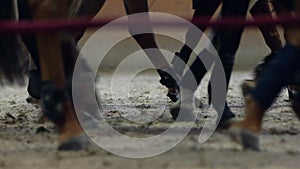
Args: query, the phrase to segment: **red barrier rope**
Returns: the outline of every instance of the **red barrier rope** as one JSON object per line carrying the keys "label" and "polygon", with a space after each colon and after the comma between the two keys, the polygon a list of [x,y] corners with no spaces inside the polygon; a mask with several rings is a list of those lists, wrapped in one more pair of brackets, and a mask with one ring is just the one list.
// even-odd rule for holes
{"label": "red barrier rope", "polygon": [[[18,21],[20,22],[4,21],[0,22],[0,33],[10,34],[23,33],[46,32],[55,32],[65,30],[77,30],[95,27],[93,28],[102,27],[113,20],[91,20],[91,18],[78,18],[76,19],[58,19],[54,20],[32,21]],[[262,15],[260,16],[256,16],[254,20],[246,20],[240,17],[224,17],[220,20],[212,21],[211,22],[210,17],[201,17],[194,20],[193,24],[200,26],[215,27],[219,29],[229,29],[245,27],[262,26],[282,25],[299,26],[300,24],[300,16],[295,16],[293,17],[289,15],[283,15],[277,18],[279,19],[273,19]],[[181,25],[177,22],[171,22],[155,21],[150,24],[168,27],[180,27]],[[118,22],[115,26],[117,27],[124,26],[128,25],[128,22]],[[142,25],[145,24],[149,24],[142,20],[136,20],[136,22]]]}

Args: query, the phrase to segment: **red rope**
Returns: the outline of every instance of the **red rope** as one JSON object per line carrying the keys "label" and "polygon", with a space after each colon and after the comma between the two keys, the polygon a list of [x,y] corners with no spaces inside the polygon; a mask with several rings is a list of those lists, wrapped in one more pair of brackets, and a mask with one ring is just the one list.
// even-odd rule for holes
{"label": "red rope", "polygon": [[[76,19],[58,19],[54,20],[32,21],[21,21],[17,22],[9,21],[4,21],[0,22],[0,33],[10,34],[23,33],[46,32],[53,32],[65,30],[78,30],[83,29],[89,27],[95,27],[93,28],[102,27],[113,20],[102,20],[96,19],[91,21],[91,18],[78,18]],[[214,27],[220,29],[229,29],[245,27],[262,26],[282,25],[299,26],[300,24],[300,16],[296,16],[294,17],[286,15],[278,17],[278,19],[274,19],[263,16],[256,16],[254,20],[246,20],[240,17],[223,17],[222,20],[212,21],[211,22],[210,17],[202,17],[194,19],[194,24],[200,26]],[[183,26],[177,22],[171,22],[155,21],[150,24],[168,27],[178,27]],[[127,22],[118,22],[115,26],[117,27],[129,25]],[[142,20],[136,20],[135,22],[142,25],[149,24]]]}

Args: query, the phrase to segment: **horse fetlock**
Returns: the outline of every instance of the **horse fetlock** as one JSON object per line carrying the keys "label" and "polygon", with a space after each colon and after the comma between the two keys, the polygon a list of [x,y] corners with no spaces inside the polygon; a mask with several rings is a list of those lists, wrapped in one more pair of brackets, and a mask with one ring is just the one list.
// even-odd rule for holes
{"label": "horse fetlock", "polygon": [[161,70],[157,69],[159,70],[157,70],[161,78],[160,82],[162,85],[167,87],[168,88],[175,88],[175,90],[178,86],[177,82],[176,81],[168,72]]}
{"label": "horse fetlock", "polygon": [[65,120],[65,118],[63,114],[64,110],[64,104],[68,99],[68,95],[64,90],[58,89],[56,85],[54,83],[50,82],[44,82],[43,85],[41,95],[42,101],[42,105],[43,113],[52,121],[57,124],[59,123],[63,124]]}
{"label": "horse fetlock", "polygon": [[77,118],[72,104],[70,98],[70,94],[68,90],[60,89],[52,82],[45,82],[43,83],[42,94],[42,106],[43,112],[47,118],[48,118],[53,122],[55,123],[60,133],[59,142],[60,143],[62,143],[70,139],[74,138],[83,133],[83,131]]}

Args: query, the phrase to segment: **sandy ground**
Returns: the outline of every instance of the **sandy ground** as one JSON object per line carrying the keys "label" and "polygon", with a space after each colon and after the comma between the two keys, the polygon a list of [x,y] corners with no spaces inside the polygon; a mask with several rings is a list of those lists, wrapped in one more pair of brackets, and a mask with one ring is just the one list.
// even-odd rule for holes
{"label": "sandy ground", "polygon": [[[285,169],[289,168],[294,169],[299,168],[300,149],[299,145],[300,133],[300,128],[299,123],[292,112],[287,101],[286,93],[282,93],[276,103],[271,109],[265,119],[264,128],[261,140],[262,152],[243,151],[240,147],[232,142],[228,137],[225,132],[215,132],[211,138],[204,144],[199,144],[197,140],[199,132],[195,127],[185,140],[172,150],[156,157],[145,159],[129,159],[116,156],[109,153],[94,145],[86,150],[78,152],[58,152],[56,149],[56,142],[57,134],[53,125],[40,119],[40,108],[26,103],[26,87],[0,88],[0,168],[15,169],[13,168],[32,169],[70,169],[80,169],[84,168],[88,169],[105,168],[120,169],[124,168],[137,169],[145,168],[166,169],[191,169],[195,168],[212,169],[218,169],[222,168],[235,169],[253,168],[262,169]],[[124,109],[120,111],[112,107],[112,100],[109,92],[111,73],[103,73],[101,76],[101,83],[97,86],[98,95],[100,95],[104,114],[117,128],[125,134],[136,136],[151,136],[152,132],[155,128],[167,129],[168,125],[172,124],[169,113],[169,109],[170,101],[164,96],[165,89],[156,81],[160,80],[156,74],[148,73],[143,73],[136,77],[130,86],[129,92],[132,106],[123,105]],[[239,87],[241,80],[250,76],[248,72],[235,72],[233,77],[228,96],[229,104],[237,115],[239,119],[244,116],[243,112],[244,106]],[[126,121],[124,117],[134,116],[131,110],[133,104],[135,108],[147,113],[142,116],[153,115],[160,110],[164,110],[164,113],[155,122],[144,124],[142,128],[137,128],[136,124]],[[208,119],[213,118],[206,103],[207,98],[205,86],[198,90],[197,95],[203,96],[204,107],[200,116]],[[123,79],[119,79],[121,84]],[[207,81],[202,86],[207,85]]]}

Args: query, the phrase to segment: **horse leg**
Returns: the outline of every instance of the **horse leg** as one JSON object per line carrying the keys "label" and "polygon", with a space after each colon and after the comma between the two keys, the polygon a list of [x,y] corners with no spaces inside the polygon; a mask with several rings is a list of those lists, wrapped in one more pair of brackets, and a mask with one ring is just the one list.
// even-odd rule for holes
{"label": "horse leg", "polygon": [[[58,149],[69,150],[81,149],[87,145],[87,141],[82,139],[83,131],[78,121],[73,107],[70,101],[63,97],[66,95],[66,83],[63,59],[62,48],[62,32],[57,33],[37,33],[36,36],[39,53],[42,80],[47,83],[43,85],[42,94],[42,98],[44,105],[43,111],[45,112],[56,125],[60,131],[60,135],[58,141],[60,145]],[[29,5],[32,12],[33,20],[47,19],[51,19],[61,17],[67,17],[69,7],[71,0],[30,0]],[[56,107],[50,107],[45,102],[49,101],[49,96],[56,105],[51,105]],[[54,97],[58,95],[62,97],[56,98]],[[54,85],[52,85],[48,82],[53,82]],[[45,93],[49,91],[55,93]],[[53,110],[53,112],[48,112],[49,110]]]}
{"label": "horse leg", "polygon": [[[145,12],[145,13],[148,12],[148,7],[147,0],[124,0],[124,4],[128,15]],[[151,33],[144,33],[146,34],[133,35],[134,38],[137,42],[142,48],[143,49],[149,49],[154,48],[158,49],[158,47],[155,41],[154,35]],[[169,65],[167,61],[164,58],[162,53],[158,52],[157,55],[148,55],[149,58],[154,65],[158,68],[162,68],[169,67]],[[134,33],[131,31],[136,28],[134,28],[129,26],[129,29],[130,33]],[[151,27],[146,27],[148,28],[143,28],[141,29],[146,29],[150,31],[148,32],[152,31]],[[129,19],[130,21],[130,16]]]}
{"label": "horse leg", "polygon": [[[64,63],[65,69],[67,76],[73,72],[76,61],[79,54],[78,48],[79,48],[77,44],[84,34],[86,30],[86,28],[78,30],[71,32],[71,36],[68,37],[75,37],[73,38],[68,38],[64,40],[63,44],[63,48],[64,54],[63,52],[64,60],[65,58]],[[75,0],[69,9],[68,16],[71,17],[92,17],[96,15],[101,9],[106,1],[107,0]]]}
{"label": "horse leg", "polygon": [[[182,78],[182,76],[184,72],[185,67],[189,60],[194,48],[196,47],[200,40],[203,34],[195,34],[195,32],[192,28],[187,31],[185,38],[186,38],[186,42],[185,43],[180,50],[180,51],[175,53],[175,57],[173,58],[172,63],[176,73]],[[193,9],[195,10],[191,23],[195,24],[195,23],[199,17],[208,16],[213,16],[213,15],[217,10],[221,3],[221,0],[203,1],[197,0],[193,0]],[[217,40],[218,40],[216,36],[213,35],[212,42],[216,49],[218,48]],[[202,107],[203,104],[201,103],[200,99],[196,99],[195,102],[197,104],[196,107]],[[203,26],[195,25],[204,33],[207,27]]]}
{"label": "horse leg", "polygon": [[[259,28],[262,34],[267,45],[270,49],[272,53],[265,57],[263,61],[256,66],[254,70],[254,79],[252,80],[245,80],[241,86],[242,87],[243,95],[246,96],[255,86],[256,81],[257,81],[260,76],[270,63],[272,61],[274,61],[277,52],[283,47],[278,30],[275,25],[273,26],[259,26]],[[260,15],[264,14],[265,17],[269,18],[273,18],[271,10],[267,0],[259,0],[252,8],[250,11],[255,21],[256,15]]]}
{"label": "horse leg", "polygon": [[[11,82],[14,82],[19,79],[20,81],[21,76],[21,72],[20,70],[22,57],[22,53],[20,52],[23,52],[20,48],[19,40],[17,35],[7,35],[2,33],[0,36],[0,75],[1,81],[0,79],[0,84],[5,81],[7,80]],[[14,20],[17,18],[15,18],[13,10],[14,10],[14,5],[13,1],[9,0],[3,0],[1,1],[0,2],[0,19],[1,21],[8,20]]]}
{"label": "horse leg", "polygon": [[[159,74],[161,78],[160,83],[165,86],[169,89],[168,98],[169,96],[172,101],[177,101],[177,86],[178,86],[176,82],[177,77],[175,73],[171,68],[171,67],[163,55],[159,50],[156,50],[154,54],[153,50],[152,52],[147,52],[147,50],[145,50],[146,53],[150,60],[157,69],[158,73]],[[148,12],[148,5],[147,0],[123,0],[128,15],[134,14],[137,13]],[[141,47],[142,49],[159,49],[155,41],[155,39],[153,33],[147,33],[143,34],[133,35],[133,37]],[[149,32],[153,32],[152,31],[151,27],[144,27],[140,29],[145,29]],[[135,27],[130,27],[129,25],[129,32],[132,33],[134,29],[138,29]],[[129,21],[129,23],[131,18],[129,15]],[[168,71],[168,73],[165,72]]]}
{"label": "horse leg", "polygon": [[[262,128],[263,118],[267,109],[271,106],[279,92],[281,91],[282,87],[286,86],[289,82],[295,75],[298,69],[298,65],[300,62],[299,53],[300,55],[300,30],[299,26],[291,26],[286,28],[286,37],[287,43],[284,48],[280,50],[276,57],[276,61],[271,63],[258,81],[256,86],[248,96],[248,100],[246,108],[246,115],[245,119],[239,122],[236,122],[231,125],[231,132],[232,138],[241,143],[246,148],[257,150],[259,150],[259,141],[258,135]],[[298,15],[300,12],[300,0],[295,0],[295,5],[290,5],[291,1],[283,1],[283,3],[287,3],[286,5]],[[293,107],[296,111],[297,115],[299,115],[299,107]]]}
{"label": "horse leg", "polygon": [[[31,53],[31,57],[33,61],[37,68],[30,68],[29,75],[29,84],[27,90],[30,96],[26,100],[30,103],[35,103],[33,104],[39,103],[40,96],[41,90],[41,77],[39,60],[39,56],[36,41],[36,36],[26,34],[21,36],[24,43],[30,52]],[[105,0],[74,0],[69,10],[68,17],[84,17],[88,16],[91,17],[95,16],[105,3]],[[20,19],[32,19],[32,15],[27,3],[27,0],[18,0],[19,15]],[[75,39],[75,43],[71,42],[67,42],[67,46],[77,48],[76,43],[80,40],[86,30],[84,29],[78,30],[71,32]],[[64,61],[65,70],[71,67],[73,70],[72,62]],[[77,56],[76,54],[72,56]],[[74,51],[75,49],[71,49]]]}
{"label": "horse leg", "polygon": [[[269,27],[263,26],[259,26],[259,28],[263,36],[266,43],[270,49],[272,53],[279,51],[283,46],[282,42],[281,41],[278,29],[277,30],[276,26],[267,26]],[[272,12],[268,3],[270,3],[266,0],[259,0],[252,8],[250,11],[252,16],[253,16],[255,21],[255,15],[263,15],[268,18],[271,19],[273,18],[272,13]]]}
{"label": "horse leg", "polygon": [[[251,87],[246,85],[249,84],[255,83],[255,82],[259,77],[264,70],[273,59],[274,61],[274,57],[279,50],[283,47],[278,30],[275,25],[273,26],[259,26],[260,31],[262,34],[264,38],[265,42],[270,49],[271,50],[271,54],[265,57],[262,63],[260,63],[255,67],[254,72],[254,80],[250,80],[243,83],[244,89],[249,87]],[[258,15],[258,16],[263,14],[266,18],[273,18],[271,8],[270,10],[269,2],[266,0],[259,0],[252,8],[250,11],[255,21],[256,15]],[[248,92],[246,90],[242,92],[244,93]]]}
{"label": "horse leg", "polygon": [[[94,17],[101,9],[106,1],[107,0],[77,0],[75,1],[80,1],[80,3],[74,3],[74,5],[72,5],[69,11],[69,16],[72,17]],[[76,43],[77,42],[81,39],[84,34],[86,29],[81,29],[83,30],[77,30],[73,32],[72,33],[72,34],[75,38]]]}
{"label": "horse leg", "polygon": [[[199,42],[203,34],[195,35],[193,28],[187,31],[186,36],[186,41],[185,45],[181,48],[180,52],[177,52],[172,62],[175,70],[178,75],[182,76],[184,70],[188,62],[193,51],[193,50]],[[195,23],[199,17],[208,16],[213,16],[217,9],[221,3],[221,1],[219,0],[205,1],[193,0],[193,8],[195,11],[193,17],[191,21],[193,23]],[[207,27],[205,26],[197,26],[204,33]],[[180,64],[181,62],[176,59],[180,59],[186,64]]]}

